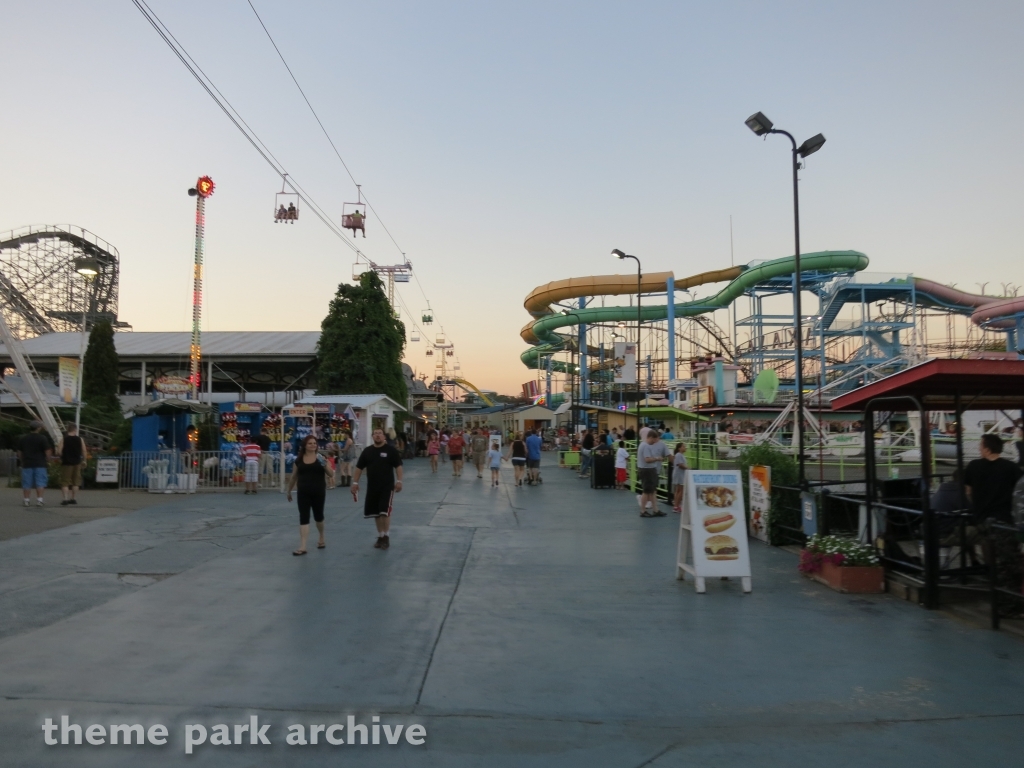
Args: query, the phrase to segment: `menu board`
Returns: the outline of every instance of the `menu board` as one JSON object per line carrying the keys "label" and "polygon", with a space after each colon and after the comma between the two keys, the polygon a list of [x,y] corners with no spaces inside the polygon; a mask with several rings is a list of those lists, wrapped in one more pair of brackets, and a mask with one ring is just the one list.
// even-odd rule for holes
{"label": "menu board", "polygon": [[704,591],[706,578],[725,577],[741,577],[744,591],[750,592],[750,567],[742,483],[739,470],[708,471],[691,470],[688,474],[680,525],[679,545],[677,553],[677,578],[681,579],[688,573],[694,576],[698,593]]}

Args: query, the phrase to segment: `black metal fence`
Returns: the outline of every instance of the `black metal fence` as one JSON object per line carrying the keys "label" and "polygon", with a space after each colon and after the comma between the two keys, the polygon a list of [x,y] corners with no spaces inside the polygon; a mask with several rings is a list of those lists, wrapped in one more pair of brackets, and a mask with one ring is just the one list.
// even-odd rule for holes
{"label": "black metal fence", "polygon": [[1021,545],[1024,540],[1024,525],[1012,525],[990,520],[986,526],[985,555],[988,565],[990,608],[992,629],[999,629],[1001,619],[1011,617],[1018,618],[1024,615],[1024,557],[1021,552]]}

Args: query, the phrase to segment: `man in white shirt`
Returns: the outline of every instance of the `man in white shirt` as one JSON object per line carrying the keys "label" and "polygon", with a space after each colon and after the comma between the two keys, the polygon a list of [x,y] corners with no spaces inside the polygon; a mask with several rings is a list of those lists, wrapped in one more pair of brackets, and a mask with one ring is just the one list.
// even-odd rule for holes
{"label": "man in white shirt", "polygon": [[660,470],[664,460],[671,455],[669,448],[660,440],[656,430],[649,430],[644,440],[637,446],[637,470],[642,490],[641,507],[641,517],[648,517],[666,516],[666,513],[659,509],[657,503],[657,491],[660,475]]}

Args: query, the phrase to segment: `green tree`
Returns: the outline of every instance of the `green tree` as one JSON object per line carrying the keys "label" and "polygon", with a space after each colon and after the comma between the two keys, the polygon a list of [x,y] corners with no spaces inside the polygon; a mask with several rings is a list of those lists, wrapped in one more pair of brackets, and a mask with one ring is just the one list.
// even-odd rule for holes
{"label": "green tree", "polygon": [[746,447],[741,451],[738,462],[745,493],[745,498],[749,499],[749,468],[755,465],[763,465],[771,467],[771,484],[772,488],[768,521],[768,529],[770,544],[779,545],[785,542],[787,536],[780,526],[799,528],[801,523],[799,513],[799,496],[797,492],[789,490],[783,490],[781,486],[796,487],[798,480],[798,463],[794,457],[766,443]]}
{"label": "green tree", "polygon": [[317,381],[319,394],[385,394],[404,405],[407,398],[407,389],[401,363],[405,340],[405,328],[392,311],[380,279],[374,271],[367,271],[361,275],[358,285],[340,284],[321,327],[322,331],[318,344]]}
{"label": "green tree", "polygon": [[84,360],[84,367],[82,385],[82,399],[84,403],[81,420],[83,424],[114,432],[123,420],[118,393],[119,360],[114,343],[114,331],[109,321],[98,321],[90,333]]}

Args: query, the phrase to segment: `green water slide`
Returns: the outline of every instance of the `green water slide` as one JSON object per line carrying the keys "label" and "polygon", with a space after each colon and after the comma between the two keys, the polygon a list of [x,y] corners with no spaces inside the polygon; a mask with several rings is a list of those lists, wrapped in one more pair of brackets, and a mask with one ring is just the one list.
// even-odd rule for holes
{"label": "green water slide", "polygon": [[[541,358],[564,349],[567,338],[556,332],[562,328],[585,324],[628,322],[637,320],[637,309],[629,306],[574,309],[572,315],[550,314],[536,319],[532,325],[532,330],[539,343],[521,354],[521,360],[530,369],[544,366]],[[784,258],[758,263],[748,267],[715,295],[674,305],[676,318],[695,316],[725,308],[751,288],[776,278],[793,275],[795,257]],[[855,251],[824,251],[801,255],[801,272],[827,272],[843,273],[864,270],[870,261],[865,254]],[[641,317],[647,321],[665,320],[667,316],[667,304],[641,307]],[[562,372],[572,367],[558,361],[552,361],[552,370]]]}

